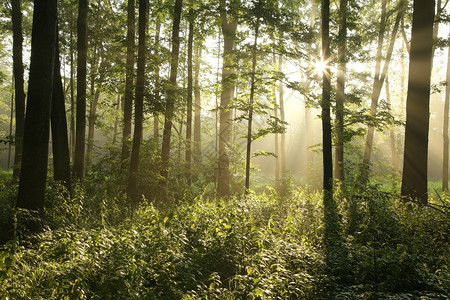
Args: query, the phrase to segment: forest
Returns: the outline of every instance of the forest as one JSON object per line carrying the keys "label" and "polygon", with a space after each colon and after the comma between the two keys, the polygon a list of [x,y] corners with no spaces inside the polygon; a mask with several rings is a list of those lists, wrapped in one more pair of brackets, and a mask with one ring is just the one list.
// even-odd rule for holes
{"label": "forest", "polygon": [[450,299],[450,195],[449,190],[450,0],[0,0],[0,299]]}

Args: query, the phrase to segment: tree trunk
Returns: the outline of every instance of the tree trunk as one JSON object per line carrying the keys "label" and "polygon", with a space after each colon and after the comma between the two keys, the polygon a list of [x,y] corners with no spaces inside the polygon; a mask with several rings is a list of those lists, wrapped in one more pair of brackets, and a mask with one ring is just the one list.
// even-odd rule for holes
{"label": "tree trunk", "polygon": [[255,78],[257,58],[257,42],[259,30],[259,19],[256,19],[254,41],[252,51],[252,62],[251,81],[249,101],[248,112],[248,125],[247,138],[246,161],[246,167],[245,188],[245,194],[249,194],[250,175],[251,153],[252,133],[253,111],[254,100],[255,88]]}
{"label": "tree trunk", "polygon": [[54,173],[54,179],[62,182],[67,189],[70,194],[71,192],[70,161],[70,156],[68,139],[67,124],[65,106],[65,100],[61,76],[60,69],[59,47],[58,42],[58,38],[56,36],[54,65],[53,84],[53,91],[51,109],[51,124],[52,142]]}
{"label": "tree trunk", "polygon": [[[13,129],[14,113],[14,101],[15,95],[13,90],[11,94],[10,105],[10,113],[9,132],[9,137],[11,138],[13,133]],[[7,170],[9,170],[11,165],[11,160],[12,144],[13,143],[9,142],[8,147],[8,153]],[[14,79],[12,76],[11,85],[15,84],[14,83]]]}
{"label": "tree trunk", "polygon": [[79,0],[77,30],[78,34],[77,47],[78,52],[77,65],[77,92],[76,115],[76,143],[75,150],[74,171],[76,179],[82,181],[84,173],[85,143],[86,119],[86,76],[87,70],[86,66],[87,56],[87,24],[88,0]]}
{"label": "tree trunk", "polygon": [[[88,168],[89,168],[92,162],[92,155],[94,143],[95,122],[97,117],[96,110],[97,112],[97,107],[100,96],[100,90],[101,89],[97,88],[93,97],[90,104],[88,123],[88,136],[87,143],[86,160],[86,164]],[[102,82],[102,80],[99,81]]]}
{"label": "tree trunk", "polygon": [[450,87],[450,46],[448,52],[447,68],[446,79],[446,88],[444,108],[443,136],[443,164],[442,187],[442,191],[448,191],[448,176],[449,154],[449,133],[448,135],[449,127],[449,109]]}
{"label": "tree trunk", "polygon": [[[34,210],[43,210],[44,206],[45,192],[47,173],[48,153],[51,101],[52,97],[56,33],[57,9],[57,0],[40,0],[34,2],[31,54],[31,59],[28,90],[28,100],[24,132],[22,165],[21,168],[17,203],[17,207]],[[37,224],[30,224],[31,230],[36,230]]]}
{"label": "tree trunk", "polygon": [[[235,69],[233,61],[234,40],[237,28],[237,21],[233,19],[231,15],[227,15],[224,10],[221,10],[221,26],[224,39],[224,41],[222,75],[222,89],[220,105],[220,116],[219,141],[218,166],[219,170],[218,177],[217,196],[225,196],[230,194],[230,186],[231,176],[229,166],[229,160],[227,152],[230,146],[231,138],[231,123],[232,123],[230,106],[234,95],[234,88],[235,88],[233,76],[235,72]],[[225,1],[221,0],[219,5],[225,10]],[[236,5],[236,3],[232,1],[231,5]]]}
{"label": "tree trunk", "polygon": [[136,204],[140,201],[140,195],[137,189],[137,173],[139,166],[140,149],[143,135],[143,103],[145,83],[146,46],[147,16],[147,10],[148,0],[139,0],[139,20],[138,29],[139,33],[137,71],[136,86],[135,109],[135,119],[132,148],[130,164],[130,172],[129,174],[127,191],[133,203]]}
{"label": "tree trunk", "polygon": [[12,10],[13,41],[13,68],[14,78],[15,100],[16,123],[15,136],[15,151],[14,162],[13,177],[17,179],[19,178],[21,159],[22,161],[22,146],[24,130],[25,107],[25,103],[24,80],[23,75],[24,71],[22,49],[23,40],[22,31],[22,21],[21,4],[20,0],[11,0]]}
{"label": "tree trunk", "polygon": [[[371,108],[370,113],[371,117],[375,118],[377,110],[379,97],[383,86],[384,81],[387,75],[393,51],[397,33],[402,16],[404,8],[400,7],[395,22],[385,62],[383,68],[382,73],[375,76],[373,87],[371,101]],[[366,139],[364,155],[363,162],[363,172],[362,180],[366,181],[368,178],[369,165],[373,146],[374,130],[374,126],[369,126],[367,135]]]}
{"label": "tree trunk", "polygon": [[72,162],[74,162],[75,158],[75,146],[76,142],[75,131],[75,112],[74,89],[74,63],[73,36],[72,17],[70,20],[70,77],[70,102],[71,100],[70,109],[70,145]]}
{"label": "tree trunk", "polygon": [[340,0],[339,17],[338,49],[338,59],[339,63],[338,70],[337,82],[336,105],[335,136],[336,136],[335,155],[335,179],[337,183],[344,184],[344,110],[345,94],[346,72],[346,58],[347,36],[347,0]]}
{"label": "tree trunk", "polygon": [[[155,75],[154,73],[155,79],[155,99],[156,105],[160,105],[161,101],[160,92],[160,63],[159,58],[158,60],[155,67]],[[154,126],[153,128],[154,132],[153,134],[155,142],[157,145],[159,142],[159,116],[158,111],[155,110],[154,115]],[[156,22],[155,45],[154,44],[155,49],[155,52],[158,53],[160,52],[159,46],[161,23],[158,19]]]}
{"label": "tree trunk", "polygon": [[126,162],[130,156],[130,147],[131,127],[132,117],[133,95],[134,62],[135,34],[135,0],[128,0],[127,11],[127,46],[126,69],[124,104],[123,124],[122,139],[121,166],[123,171],[127,166]]}
{"label": "tree trunk", "polygon": [[[194,20],[190,20],[189,24],[188,45],[187,69],[188,73],[187,94],[187,103],[186,126],[186,151],[185,155],[186,163],[186,176],[189,186],[191,182],[191,168],[192,148],[192,144],[191,140],[192,134],[192,113],[193,99],[192,95],[193,89],[193,68],[192,64],[193,48],[193,40]],[[188,15],[192,15],[191,11]]]}
{"label": "tree trunk", "polygon": [[[275,133],[274,136],[274,140],[275,168],[275,184],[277,189],[279,188],[280,172],[279,148],[279,133]],[[278,107],[276,93],[276,87],[274,82],[272,93],[273,91],[274,107],[274,117],[278,119]],[[273,58],[273,63],[275,69],[276,63],[276,55],[274,51]]]}
{"label": "tree trunk", "polygon": [[194,83],[195,110],[194,119],[194,159],[197,165],[201,163],[201,97],[199,80],[200,72],[200,65],[202,50],[202,44],[200,40],[196,46],[196,50],[194,62],[195,62]]}
{"label": "tree trunk", "polygon": [[176,0],[174,10],[173,20],[172,39],[171,67],[169,80],[171,85],[167,93],[167,101],[165,113],[165,117],[162,147],[161,156],[162,164],[161,175],[162,179],[161,183],[164,191],[167,189],[167,182],[169,171],[170,145],[172,125],[172,122],[174,114],[174,108],[176,95],[177,75],[179,51],[180,40],[179,36],[182,5],[182,0]]}
{"label": "tree trunk", "polygon": [[119,120],[119,116],[121,100],[120,94],[118,92],[117,96],[117,100],[116,104],[117,114],[115,118],[114,125],[113,143],[114,146],[116,143],[117,133]]}
{"label": "tree trunk", "polygon": [[332,148],[331,120],[330,113],[331,99],[330,101],[331,93],[331,83],[330,81],[331,77],[329,63],[330,54],[329,41],[329,0],[322,0],[322,61],[327,63],[323,73],[322,77],[323,82],[322,91],[322,101],[321,105],[322,109],[323,156],[323,188],[325,197],[332,197],[333,185],[332,183],[333,179]]}
{"label": "tree trunk", "polygon": [[[398,170],[398,158],[397,154],[396,141],[394,127],[392,124],[390,127],[390,142],[391,154],[393,169],[393,175],[395,176]],[[388,78],[388,76],[387,75],[385,80],[386,82],[385,86],[386,96],[386,101],[391,107],[390,94],[390,86]],[[392,110],[391,108],[391,112],[392,114]]]}
{"label": "tree trunk", "polygon": [[404,157],[401,193],[402,197],[417,199],[420,203],[425,205],[428,203],[427,186],[428,133],[429,127],[429,107],[430,91],[431,65],[431,58],[433,42],[434,0],[415,0],[413,6],[413,16],[411,42],[409,72],[407,100]]}
{"label": "tree trunk", "polygon": [[[287,134],[283,133],[280,136],[280,167],[282,180],[285,181],[286,179],[286,146],[285,148],[286,140],[286,135]],[[279,84],[279,94],[280,114],[280,118],[283,123],[285,120],[284,99],[284,92],[283,83],[280,79]],[[279,57],[278,66],[278,71],[282,73],[283,61],[283,57],[280,53]]]}

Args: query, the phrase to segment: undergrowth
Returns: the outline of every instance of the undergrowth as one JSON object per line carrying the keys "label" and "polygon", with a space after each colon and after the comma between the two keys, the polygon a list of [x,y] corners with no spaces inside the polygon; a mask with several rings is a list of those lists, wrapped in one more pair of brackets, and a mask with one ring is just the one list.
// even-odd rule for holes
{"label": "undergrowth", "polygon": [[40,219],[42,231],[32,236],[20,227],[20,219],[27,217],[26,212],[13,210],[14,193],[3,191],[0,199],[2,207],[1,226],[15,232],[9,241],[4,240],[0,256],[0,299],[447,299],[450,292],[448,239],[449,229],[448,215],[432,209],[402,202],[386,194],[372,190],[358,198],[358,225],[355,234],[346,234],[348,219],[345,199],[340,204],[340,218],[346,258],[334,257],[346,260],[348,267],[329,273],[326,264],[326,250],[322,243],[324,234],[322,196],[294,187],[282,198],[271,188],[262,194],[220,199],[207,196],[181,200],[166,206],[155,206],[145,201],[135,210],[127,206],[126,196],[116,193],[101,192],[98,187],[89,192],[77,186],[71,199],[67,198],[61,187],[51,183],[48,192],[47,207]]}

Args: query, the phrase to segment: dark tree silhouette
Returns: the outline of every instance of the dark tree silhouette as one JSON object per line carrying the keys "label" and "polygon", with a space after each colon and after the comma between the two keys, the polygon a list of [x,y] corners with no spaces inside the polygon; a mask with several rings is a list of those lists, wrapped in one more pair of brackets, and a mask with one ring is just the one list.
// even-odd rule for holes
{"label": "dark tree silhouette", "polygon": [[417,199],[422,204],[428,204],[427,182],[428,136],[429,124],[429,104],[430,94],[431,62],[433,42],[433,28],[435,0],[415,0],[413,6],[413,15],[410,56],[407,100],[404,157],[401,195],[408,198]]}
{"label": "dark tree silhouette", "polygon": [[56,34],[57,10],[57,0],[39,0],[34,2],[33,24],[32,31],[31,59],[28,90],[28,100],[24,132],[22,165],[21,167],[17,205],[19,207],[34,210],[40,210],[44,209],[45,189],[47,176],[48,150],[50,122],[50,114],[52,98],[54,66]]}

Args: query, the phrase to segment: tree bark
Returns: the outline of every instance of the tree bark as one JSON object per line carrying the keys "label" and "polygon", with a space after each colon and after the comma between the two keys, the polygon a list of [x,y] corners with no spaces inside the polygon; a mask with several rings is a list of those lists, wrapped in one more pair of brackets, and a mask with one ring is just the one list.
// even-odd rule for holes
{"label": "tree bark", "polygon": [[129,174],[127,191],[133,203],[136,204],[140,201],[140,195],[137,190],[137,172],[139,167],[140,151],[143,133],[143,103],[145,83],[146,46],[147,16],[147,10],[148,0],[139,0],[139,20],[138,29],[139,33],[138,50],[137,72],[136,85],[135,108],[135,119],[131,157],[130,164],[130,172]]}
{"label": "tree bark", "polygon": [[84,174],[85,143],[86,119],[86,76],[87,70],[86,66],[87,62],[87,24],[88,0],[79,0],[77,30],[78,34],[77,47],[78,52],[77,65],[77,92],[76,115],[76,141],[75,150],[74,171],[76,179],[82,181]]}
{"label": "tree bark", "polygon": [[448,179],[449,157],[449,133],[448,135],[449,127],[449,110],[450,88],[450,47],[448,50],[447,71],[446,76],[446,89],[444,107],[443,135],[443,168],[442,183],[442,187],[443,191],[448,191]]}
{"label": "tree bark", "polygon": [[[237,22],[231,15],[227,15],[225,11],[225,0],[220,0],[221,14],[220,12],[222,34],[224,38],[223,60],[222,71],[222,91],[221,96],[219,118],[220,118],[219,135],[218,167],[219,169],[218,177],[217,194],[219,196],[225,196],[230,194],[230,186],[231,176],[229,166],[229,160],[227,152],[230,146],[231,140],[231,123],[232,123],[230,106],[234,95],[234,90],[235,86],[233,76],[235,72],[235,67],[233,61],[234,40],[237,28]],[[238,1],[232,1],[231,5],[237,5]]]}
{"label": "tree bark", "polygon": [[130,158],[130,146],[131,128],[132,116],[133,94],[134,63],[135,34],[135,0],[128,0],[127,11],[127,46],[126,69],[124,104],[123,126],[122,139],[122,150],[121,154],[122,170],[126,168],[127,164],[125,162]]}
{"label": "tree bark", "polygon": [[428,137],[429,123],[429,110],[431,67],[431,59],[433,43],[434,0],[415,0],[413,6],[413,16],[411,42],[408,86],[406,116],[405,139],[403,171],[401,195],[406,198],[417,199],[421,204],[428,205],[427,182]]}
{"label": "tree bark", "polygon": [[245,194],[249,194],[250,175],[251,153],[252,133],[253,111],[254,100],[255,88],[255,81],[257,57],[257,43],[259,31],[259,19],[256,19],[254,41],[252,49],[252,64],[250,92],[249,100],[248,113],[247,143],[246,156],[246,165],[245,188]]}
{"label": "tree bark", "polygon": [[76,142],[75,131],[75,112],[74,89],[74,63],[73,36],[72,17],[70,20],[70,77],[70,102],[71,100],[70,109],[70,145],[72,162],[74,162],[75,158],[75,146]]}
{"label": "tree bark", "polygon": [[[187,66],[188,77],[187,90],[187,103],[186,126],[186,151],[185,155],[186,163],[186,176],[189,186],[191,182],[191,168],[192,148],[192,144],[191,140],[192,136],[192,123],[193,89],[193,59],[192,61],[193,53],[193,39],[194,21],[192,18],[189,22],[188,47]],[[189,15],[193,15],[193,12],[190,12]]]}
{"label": "tree bark", "polygon": [[322,110],[322,130],[323,138],[322,136],[323,150],[323,188],[325,197],[332,197],[333,187],[333,175],[332,152],[332,145],[331,122],[330,112],[331,100],[331,70],[329,66],[330,51],[329,44],[329,0],[322,0],[322,61],[327,63],[323,72],[322,100],[321,104]]}
{"label": "tree bark", "polygon": [[[281,177],[283,181],[286,179],[286,146],[285,148],[286,142],[286,135],[287,134],[284,133],[280,134],[280,163]],[[278,89],[279,87],[279,96],[280,114],[280,118],[283,123],[285,120],[284,97],[284,92],[283,83],[280,79]],[[278,66],[278,71],[282,73],[283,67],[283,57],[280,53],[279,57]]]}
{"label": "tree bark", "polygon": [[[22,165],[20,175],[19,188],[17,202],[17,207],[33,210],[41,210],[44,208],[45,190],[47,174],[50,115],[53,86],[53,81],[55,50],[57,14],[57,0],[40,0],[34,2],[33,25],[32,34],[31,57],[28,91],[28,100],[24,132]],[[38,228],[29,228],[33,230]]]}
{"label": "tree bark", "polygon": [[58,42],[58,37],[57,35],[55,45],[54,71],[53,80],[53,91],[51,109],[51,125],[53,158],[54,174],[54,179],[62,182],[67,189],[70,194],[71,192],[70,161],[70,156],[68,139],[67,124],[65,106],[65,100],[60,69],[59,47]]}
{"label": "tree bark", "polygon": [[335,131],[336,135],[335,156],[335,179],[337,183],[344,184],[344,110],[345,94],[346,72],[346,59],[347,37],[347,0],[340,0],[339,17],[338,49],[338,60],[339,64],[338,68],[336,102],[336,110]]}
{"label": "tree bark", "polygon": [[196,47],[195,59],[194,84],[195,109],[194,120],[194,159],[197,164],[201,163],[201,98],[199,78],[200,76],[200,68],[202,49],[202,44],[200,40]]}
{"label": "tree bark", "polygon": [[22,157],[24,127],[25,111],[25,103],[24,80],[23,75],[24,71],[22,50],[23,46],[22,25],[21,0],[11,0],[12,10],[13,41],[13,68],[14,78],[15,100],[16,125],[15,134],[15,151],[14,160],[13,177],[17,179],[19,178],[20,168]]}
{"label": "tree bark", "polygon": [[[157,106],[161,103],[160,90],[160,63],[159,58],[158,60],[155,67],[155,101]],[[158,111],[154,111],[154,125],[153,129],[154,131],[153,136],[154,134],[155,143],[158,144],[159,142],[159,116]],[[159,47],[160,41],[159,43],[160,37],[161,23],[158,19],[156,22],[155,45],[154,45],[156,54],[160,51]]]}
{"label": "tree bark", "polygon": [[162,147],[161,156],[162,164],[161,175],[162,179],[161,184],[164,191],[167,189],[167,182],[169,171],[170,145],[172,125],[172,122],[174,114],[174,108],[176,97],[177,75],[179,52],[180,39],[179,36],[182,5],[182,0],[176,0],[175,2],[173,19],[172,40],[171,66],[170,71],[170,76],[169,80],[171,85],[167,93],[167,101],[165,113],[165,117]]}
{"label": "tree bark", "polygon": [[[398,170],[398,158],[396,144],[396,139],[395,134],[394,127],[395,126],[391,125],[390,130],[390,142],[391,154],[393,169],[393,175],[395,176]],[[389,81],[387,76],[385,80],[386,82],[385,86],[386,96],[386,102],[390,105],[391,105],[390,96],[390,86]],[[391,112],[392,114],[392,110],[391,108]]]}

